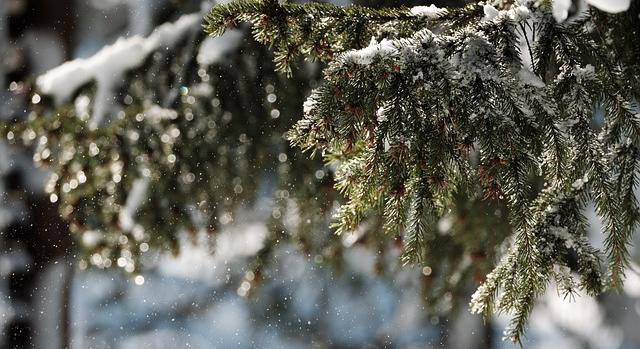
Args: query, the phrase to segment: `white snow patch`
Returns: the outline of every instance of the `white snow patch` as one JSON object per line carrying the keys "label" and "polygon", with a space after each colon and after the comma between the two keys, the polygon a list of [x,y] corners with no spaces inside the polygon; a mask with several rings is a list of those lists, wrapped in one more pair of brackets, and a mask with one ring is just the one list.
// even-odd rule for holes
{"label": "white snow patch", "polygon": [[531,12],[527,6],[521,5],[520,5],[509,11],[508,13],[510,13],[510,17],[515,20],[523,20],[527,19],[531,16]]}
{"label": "white snow patch", "polygon": [[210,65],[220,61],[226,56],[237,49],[240,45],[243,35],[242,31],[234,29],[235,30],[227,30],[222,36],[216,37],[209,37],[204,40],[199,49],[197,56],[197,62],[202,65]]}
{"label": "white snow patch", "polygon": [[595,67],[590,64],[588,64],[584,67],[577,66],[572,69],[572,73],[576,78],[579,83],[583,81],[584,80],[588,80],[593,79],[595,72]]}
{"label": "white snow patch", "polygon": [[566,20],[568,16],[569,12],[570,7],[571,9],[572,1],[570,0],[554,0],[552,4],[552,13],[557,22],[560,23]]}
{"label": "white snow patch", "polygon": [[[133,335],[122,340],[118,347],[121,349],[171,349],[183,346],[190,349],[194,344],[194,340],[190,334],[170,328],[161,328],[147,332]],[[203,348],[199,346],[196,346],[196,348]]]}
{"label": "white snow patch", "polygon": [[585,0],[588,4],[601,10],[610,13],[618,13],[623,12],[629,9],[631,0]]}
{"label": "white snow patch", "polygon": [[159,266],[160,273],[165,275],[202,281],[214,286],[219,286],[225,283],[228,272],[226,265],[254,255],[262,248],[267,234],[267,226],[262,222],[248,222],[229,227],[216,236],[213,254],[207,241],[212,238],[205,233],[198,234],[195,241],[185,234],[180,234],[180,252],[176,257],[168,254],[164,255]]}
{"label": "white snow patch", "polygon": [[133,184],[131,190],[128,195],[124,206],[119,213],[119,221],[121,228],[125,231],[131,231],[135,224],[134,215],[143,202],[146,197],[149,181],[146,177],[142,179],[136,179]]}
{"label": "white snow patch", "polygon": [[386,110],[384,106],[382,106],[377,110],[376,114],[378,123],[379,122],[383,122],[387,120]]}
{"label": "white snow patch", "polygon": [[348,61],[361,65],[367,65],[372,63],[374,58],[382,56],[387,56],[397,52],[397,50],[392,40],[382,39],[379,43],[373,37],[368,47],[357,50],[352,50],[344,53],[343,58]]}
{"label": "white snow patch", "polygon": [[576,179],[572,184],[572,188],[575,190],[580,190],[584,185],[584,181],[581,179]]}
{"label": "white snow patch", "polygon": [[121,38],[111,45],[106,46],[94,55],[88,58],[80,58],[65,63],[51,70],[37,78],[36,84],[40,92],[53,97],[55,103],[59,104],[67,100],[83,85],[95,79],[97,87],[91,126],[96,127],[100,124],[107,110],[108,105],[113,101],[113,89],[117,87],[126,72],[140,66],[149,54],[159,49],[172,47],[190,28],[196,28],[200,21],[200,13],[183,16],[173,23],[166,23],[156,28],[150,36],[146,38],[136,36],[125,39]]}
{"label": "white snow patch", "polygon": [[607,323],[605,315],[595,299],[579,292],[573,302],[563,298],[550,289],[543,298],[540,305],[534,309],[530,319],[531,332],[537,334],[539,338],[544,338],[540,346],[548,345],[558,340],[557,336],[561,336],[561,331],[559,334],[558,328],[565,329],[579,338],[587,342],[593,348],[609,348],[618,347],[623,339],[619,329],[611,326]]}
{"label": "white snow patch", "polygon": [[483,8],[484,14],[485,15],[483,19],[489,21],[493,20],[493,19],[497,18],[500,13],[500,11],[498,10],[493,6],[489,4],[485,4]]}
{"label": "white snow patch", "polygon": [[317,104],[317,102],[315,98],[314,99],[315,94],[312,94],[307,98],[303,104],[303,113],[306,115],[310,114],[315,108]]}
{"label": "white snow patch", "polygon": [[531,15],[529,8],[525,5],[516,5],[512,6],[509,10],[498,10],[493,6],[489,4],[484,4],[483,10],[485,15],[483,20],[487,21],[491,21],[502,18],[507,17],[512,20],[517,21],[524,20],[528,19]]}
{"label": "white snow patch", "polygon": [[416,6],[411,8],[410,13],[415,16],[424,17],[430,19],[436,19],[448,13],[446,9],[439,8],[432,4],[429,6]]}

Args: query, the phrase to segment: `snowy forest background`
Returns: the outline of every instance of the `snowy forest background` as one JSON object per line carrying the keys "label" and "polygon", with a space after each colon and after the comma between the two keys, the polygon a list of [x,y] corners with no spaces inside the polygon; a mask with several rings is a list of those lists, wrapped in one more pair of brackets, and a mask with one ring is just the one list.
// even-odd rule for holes
{"label": "snowy forest background", "polygon": [[[470,315],[465,306],[450,315],[425,312],[415,275],[426,271],[408,267],[390,276],[377,273],[373,250],[358,245],[348,236],[338,238],[346,248],[342,270],[324,267],[317,259],[285,244],[279,245],[265,282],[248,297],[248,282],[254,278],[246,266],[263,245],[273,204],[268,194],[249,205],[216,238],[215,246],[184,240],[177,255],[157,251],[146,256],[143,271],[135,277],[118,270],[89,268],[77,265],[76,246],[45,190],[46,173],[32,166],[32,153],[27,149],[0,142],[0,348],[138,348],[347,348],[358,347],[423,348],[428,347],[483,348],[513,347],[500,339],[506,320],[498,316],[485,324],[478,316]],[[91,56],[121,37],[149,36],[158,25],[178,20],[182,15],[194,13],[199,19],[212,3],[187,0],[0,0],[0,117],[7,120],[25,118],[27,106],[32,102],[30,91],[36,77],[70,59]],[[608,293],[595,299],[583,296],[567,303],[551,289],[534,310],[525,346],[533,348],[640,348],[640,269],[635,263],[620,294]],[[201,45],[197,61],[218,65],[227,70],[239,69],[228,62],[225,56],[235,54],[245,33],[232,32],[224,39]],[[300,86],[306,93],[317,78],[317,69],[308,66],[308,81]],[[456,296],[464,306],[473,289]],[[419,1],[403,1],[405,5],[429,5]],[[632,253],[637,264],[640,258],[637,248]],[[398,5],[391,0],[377,4]],[[596,223],[592,235],[598,236]],[[397,256],[389,256],[392,265]]]}

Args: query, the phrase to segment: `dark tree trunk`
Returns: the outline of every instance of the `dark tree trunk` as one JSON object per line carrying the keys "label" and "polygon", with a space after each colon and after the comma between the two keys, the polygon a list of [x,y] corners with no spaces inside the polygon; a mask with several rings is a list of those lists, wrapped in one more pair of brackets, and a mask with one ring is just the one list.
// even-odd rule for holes
{"label": "dark tree trunk", "polygon": [[[13,253],[24,257],[19,267],[8,274],[6,280],[8,284],[10,301],[17,313],[5,329],[1,329],[5,338],[3,344],[7,348],[34,348],[38,331],[36,323],[41,314],[43,302],[50,300],[38,299],[44,283],[53,263],[63,261],[65,266],[62,278],[54,279],[58,285],[45,285],[46,287],[53,286],[64,291],[57,295],[61,297],[62,309],[56,309],[59,313],[57,327],[61,332],[56,334],[57,339],[62,339],[62,347],[68,347],[69,332],[69,302],[72,268],[73,243],[69,235],[67,226],[62,222],[57,212],[57,208],[37,189],[31,188],[26,179],[34,169],[29,166],[16,166],[21,163],[12,157],[11,162],[15,163],[9,173],[5,173],[3,180],[9,204],[22,203],[24,209],[18,209],[18,218],[2,233],[0,247],[3,253]],[[30,62],[20,41],[30,29],[43,29],[55,33],[61,40],[65,57],[70,59],[73,37],[75,0],[16,0],[0,15],[7,16],[0,19],[6,25],[3,32],[9,39],[14,52],[20,53],[20,59],[14,61],[14,65],[0,70],[5,85],[12,81],[25,81],[33,76],[33,62]],[[4,114],[0,116],[4,119],[19,119],[25,116],[18,104],[14,106],[8,111],[3,108],[4,101],[0,95],[0,108]],[[28,88],[12,98],[22,97],[22,104],[28,103]],[[0,0],[4,6],[7,0]],[[2,54],[9,49],[4,47]],[[4,90],[8,86],[0,86]]]}
{"label": "dark tree trunk", "polygon": [[[5,182],[9,188],[10,192],[9,200],[15,200],[24,202],[26,206],[26,214],[12,224],[5,232],[5,243],[8,249],[24,251],[30,260],[24,268],[11,273],[9,277],[9,293],[13,304],[19,312],[8,328],[7,335],[9,348],[34,348],[34,339],[38,334],[35,318],[41,314],[42,299],[38,299],[44,282],[47,278],[47,273],[55,261],[65,261],[63,278],[59,279],[61,292],[58,296],[62,297],[60,304],[64,305],[60,310],[59,323],[49,327],[58,327],[61,331],[59,338],[63,339],[68,338],[68,325],[63,322],[68,322],[69,289],[72,275],[69,271],[72,267],[70,263],[73,249],[73,244],[66,225],[61,220],[57,212],[57,208],[40,195],[34,195],[24,187],[23,182],[24,173],[14,171],[6,177]],[[45,285],[50,288],[57,285]]]}

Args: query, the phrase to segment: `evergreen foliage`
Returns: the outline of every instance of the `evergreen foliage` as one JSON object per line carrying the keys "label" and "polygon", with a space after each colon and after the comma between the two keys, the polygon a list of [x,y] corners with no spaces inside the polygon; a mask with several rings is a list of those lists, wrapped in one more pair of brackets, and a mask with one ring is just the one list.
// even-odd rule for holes
{"label": "evergreen foliage", "polygon": [[[397,273],[402,245],[399,230],[390,240],[383,230],[394,228],[384,222],[383,213],[367,212],[366,222],[336,238],[329,228],[330,214],[343,199],[334,188],[334,167],[323,167],[322,159],[311,159],[290,146],[285,136],[303,112],[303,100],[317,84],[319,65],[300,62],[300,69],[293,69],[290,79],[276,73],[270,52],[252,40],[242,39],[248,32],[245,27],[210,42],[197,23],[186,31],[185,18],[157,29],[149,38],[127,38],[84,60],[78,60],[54,69],[38,79],[27,119],[0,124],[0,134],[12,145],[25,144],[33,148],[35,164],[47,168],[51,173],[45,189],[51,201],[55,201],[78,242],[80,267],[118,268],[134,275],[144,268],[149,256],[166,249],[178,253],[184,234],[202,243],[202,233],[212,236],[248,215],[255,216],[254,208],[268,206],[268,231],[263,247],[249,266],[252,284],[259,284],[272,264],[278,246],[295,246],[317,264],[341,269],[344,248],[363,245],[376,252],[375,271],[382,273]],[[451,197],[452,208],[440,223],[426,219],[414,221],[431,234],[427,239],[416,239],[412,245],[420,254],[406,253],[407,258],[421,261],[415,269],[416,279],[423,287],[425,304],[432,314],[445,317],[465,298],[470,286],[491,270],[508,229],[500,203],[484,201],[460,191]],[[425,210],[427,201],[415,201],[415,210]],[[217,58],[212,62],[198,58],[203,52]],[[159,36],[164,44],[146,51]],[[338,163],[343,155],[334,151],[332,160]],[[77,69],[89,63],[94,69]],[[400,210],[404,204],[401,200],[395,203]],[[96,76],[76,76],[89,73]]]}
{"label": "evergreen foliage", "polygon": [[[375,220],[390,239],[400,236],[404,247],[402,261],[428,263],[436,273],[449,266],[443,259],[431,259],[448,246],[437,226],[446,224],[448,216],[460,208],[459,197],[493,208],[487,212],[506,212],[509,227],[504,251],[499,248],[504,236],[497,224],[479,243],[484,254],[499,253],[501,258],[471,299],[472,311],[489,315],[494,309],[514,314],[506,337],[519,343],[535,301],[553,280],[564,296],[572,296],[579,288],[593,295],[621,285],[628,262],[628,244],[639,220],[636,190],[640,141],[640,61],[640,2],[634,1],[628,11],[614,16],[592,8],[561,24],[554,19],[550,1],[488,4],[476,3],[453,9],[426,7],[375,9],[358,6],[341,7],[318,3],[296,4],[274,0],[242,0],[214,7],[206,18],[205,30],[215,36],[243,22],[251,22],[254,39],[272,48],[277,70],[290,74],[298,56],[326,63],[323,83],[313,91],[304,104],[304,116],[288,134],[291,143],[314,154],[320,152],[335,170],[336,186],[347,198],[334,217],[337,233],[351,232]],[[588,202],[594,202],[606,236],[603,254],[589,242],[584,212]],[[447,236],[455,239],[465,236],[464,230],[456,229]]]}
{"label": "evergreen foliage", "polygon": [[[318,263],[340,264],[342,248],[364,243],[378,252],[377,271],[394,272],[395,260],[418,267],[428,309],[446,315],[471,284],[480,285],[471,301],[472,311],[489,315],[495,310],[514,314],[507,337],[519,342],[535,300],[552,281],[567,298],[582,289],[593,295],[622,284],[629,256],[627,247],[639,219],[635,194],[640,140],[639,74],[640,36],[639,4],[636,0],[628,11],[614,16],[592,9],[560,24],[553,18],[551,2],[472,4],[459,8],[440,9],[433,6],[389,8],[341,7],[320,3],[295,4],[273,0],[242,0],[214,7],[205,19],[205,31],[217,35],[250,21],[252,36],[272,52],[251,41],[241,41],[239,52],[211,65],[195,60],[205,37],[196,28],[180,38],[173,48],[156,47],[139,66],[130,64],[104,115],[96,115],[94,104],[104,103],[99,76],[61,100],[37,90],[28,120],[0,125],[0,133],[10,142],[33,146],[35,162],[52,170],[46,190],[82,244],[82,265],[115,266],[137,273],[146,250],[178,249],[179,232],[215,234],[266,193],[272,200],[269,236],[252,266],[257,283],[277,244],[291,241]],[[602,251],[590,244],[585,209],[593,202],[604,225],[605,244]],[[333,227],[340,237],[327,234],[328,214],[334,210]],[[309,159],[290,144],[323,157]],[[314,76],[324,64],[322,81],[318,86]],[[124,50],[116,59],[134,61]],[[91,122],[104,116],[98,128]]]}

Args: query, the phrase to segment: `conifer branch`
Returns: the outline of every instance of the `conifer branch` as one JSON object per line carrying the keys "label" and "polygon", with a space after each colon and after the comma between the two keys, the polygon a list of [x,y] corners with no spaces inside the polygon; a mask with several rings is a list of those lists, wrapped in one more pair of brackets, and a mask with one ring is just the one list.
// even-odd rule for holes
{"label": "conifer branch", "polygon": [[[322,149],[325,154],[340,153],[344,158],[336,164],[339,173],[360,173],[356,176],[337,176],[337,186],[345,192],[347,200],[336,224],[340,232],[355,228],[368,208],[383,208],[382,219],[387,230],[395,233],[405,230],[403,261],[421,261],[430,248],[426,242],[428,217],[448,212],[457,188],[480,188],[483,201],[498,200],[508,207],[513,243],[509,250],[473,296],[472,311],[489,314],[494,307],[515,314],[507,336],[519,343],[536,299],[553,279],[568,298],[580,287],[594,295],[602,290],[600,254],[587,240],[583,210],[587,200],[593,199],[605,224],[609,285],[618,287],[628,261],[628,242],[638,219],[638,207],[633,191],[637,181],[637,146],[640,142],[640,128],[633,111],[640,93],[632,77],[639,63],[620,52],[622,43],[638,49],[638,38],[630,38],[621,24],[606,32],[600,29],[602,23],[612,24],[608,15],[592,10],[576,19],[557,24],[547,3],[531,8],[515,4],[499,10],[483,9],[474,3],[462,9],[448,9],[430,18],[412,16],[414,9],[373,9],[312,4],[296,5],[263,1],[245,1],[214,9],[207,20],[209,32],[215,34],[239,20],[252,22],[257,39],[275,47],[277,61],[288,67],[291,54],[319,58],[328,62],[324,82],[307,100],[304,116],[288,135],[292,143],[305,149]],[[307,16],[329,22],[340,30],[327,41],[327,51],[317,50],[318,36],[305,35],[319,28],[304,24]],[[620,22],[632,27],[637,21],[638,5],[620,16]],[[600,102],[606,113],[602,127],[594,126],[593,107]],[[260,18],[283,25],[289,33],[271,31]],[[354,37],[344,30],[349,22],[363,21]],[[577,270],[569,270],[569,255],[578,256]],[[523,56],[531,57],[531,72],[523,61]],[[545,182],[540,190],[532,185],[536,180]],[[363,40],[374,37],[368,47]]]}

